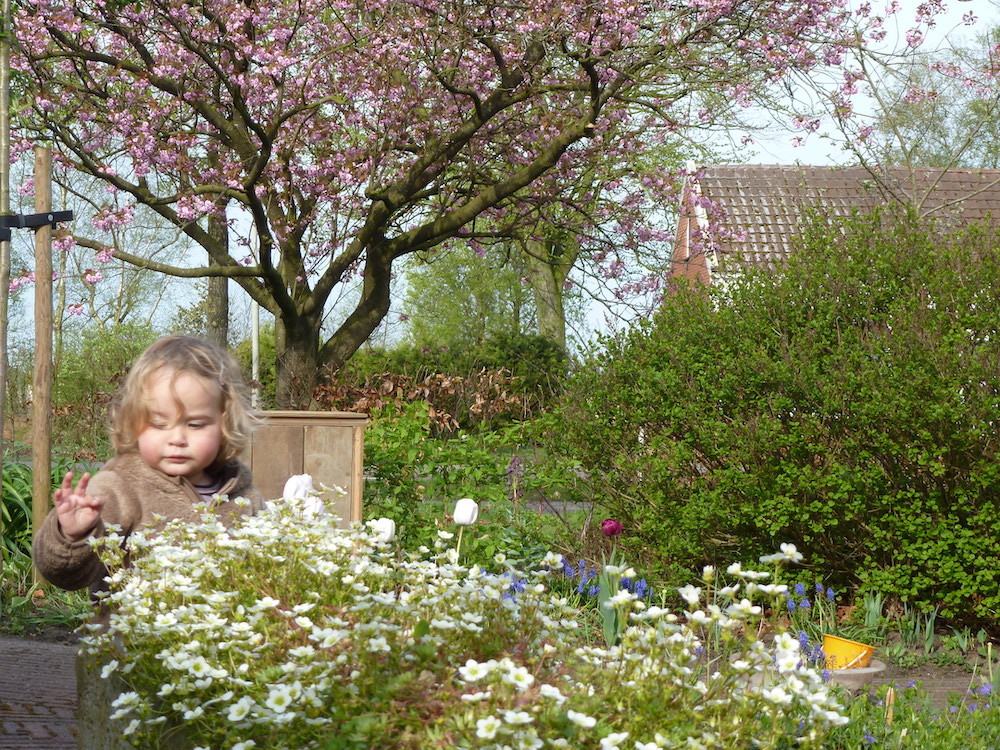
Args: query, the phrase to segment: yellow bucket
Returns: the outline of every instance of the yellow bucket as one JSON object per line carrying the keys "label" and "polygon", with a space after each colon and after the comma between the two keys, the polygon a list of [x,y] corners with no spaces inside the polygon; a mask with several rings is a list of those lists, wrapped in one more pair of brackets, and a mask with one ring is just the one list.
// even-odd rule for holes
{"label": "yellow bucket", "polygon": [[826,667],[831,670],[861,668],[869,667],[875,647],[824,633],[823,647],[826,660]]}

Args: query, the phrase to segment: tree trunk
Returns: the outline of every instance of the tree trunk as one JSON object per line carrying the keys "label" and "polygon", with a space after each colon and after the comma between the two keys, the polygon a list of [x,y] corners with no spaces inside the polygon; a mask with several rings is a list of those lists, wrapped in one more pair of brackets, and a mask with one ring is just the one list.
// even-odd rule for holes
{"label": "tree trunk", "polygon": [[319,380],[320,360],[319,335],[321,323],[303,316],[294,321],[283,320],[276,328],[276,405],[278,409],[304,410],[310,408],[313,401],[313,392]]}
{"label": "tree trunk", "polygon": [[209,277],[208,281],[206,305],[206,339],[224,349],[228,347],[229,329],[229,304],[228,281],[227,277]]}
{"label": "tree trunk", "polygon": [[[228,348],[229,330],[229,300],[228,277],[208,277],[208,282],[206,302],[206,339],[224,349]],[[228,254],[228,226],[224,220],[211,215],[208,220],[208,232],[214,242],[218,242]]]}
{"label": "tree trunk", "polygon": [[369,339],[388,313],[390,305],[390,283],[392,276],[392,259],[377,248],[373,248],[369,252],[364,269],[361,299],[352,313],[323,346],[319,359],[326,366],[337,367],[348,361],[353,354]]}
{"label": "tree trunk", "polygon": [[553,241],[532,239],[525,243],[525,258],[529,271],[528,278],[535,295],[538,330],[540,335],[556,343],[562,348],[566,348],[566,324],[563,294],[563,287],[577,254]]}

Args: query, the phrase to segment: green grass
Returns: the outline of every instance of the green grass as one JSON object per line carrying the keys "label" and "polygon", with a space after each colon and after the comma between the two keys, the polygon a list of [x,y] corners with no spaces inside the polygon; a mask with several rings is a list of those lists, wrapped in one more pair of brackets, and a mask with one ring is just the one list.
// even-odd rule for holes
{"label": "green grass", "polygon": [[18,637],[32,637],[55,638],[69,634],[92,609],[87,591],[68,592],[51,586],[40,587],[33,584],[31,563],[28,554],[14,552],[5,562],[0,581],[0,633]]}

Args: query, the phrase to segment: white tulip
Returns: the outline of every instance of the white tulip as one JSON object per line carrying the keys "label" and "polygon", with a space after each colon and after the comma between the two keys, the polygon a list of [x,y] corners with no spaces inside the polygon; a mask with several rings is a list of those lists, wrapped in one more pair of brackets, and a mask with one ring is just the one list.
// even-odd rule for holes
{"label": "white tulip", "polygon": [[453,514],[455,523],[460,526],[468,526],[473,524],[477,520],[478,514],[478,504],[473,500],[469,498],[463,498],[458,500]]}
{"label": "white tulip", "polygon": [[389,543],[393,541],[396,531],[396,525],[393,519],[383,517],[375,520],[371,526],[375,535],[375,541],[381,543]]}
{"label": "white tulip", "polygon": [[324,502],[319,497],[314,487],[311,475],[307,474],[292,475],[286,482],[281,495],[286,502],[297,504],[302,514],[308,517],[322,515],[326,510]]}
{"label": "white tulip", "polygon": [[312,478],[309,474],[292,475],[285,483],[282,496],[287,501],[308,498],[314,489]]}

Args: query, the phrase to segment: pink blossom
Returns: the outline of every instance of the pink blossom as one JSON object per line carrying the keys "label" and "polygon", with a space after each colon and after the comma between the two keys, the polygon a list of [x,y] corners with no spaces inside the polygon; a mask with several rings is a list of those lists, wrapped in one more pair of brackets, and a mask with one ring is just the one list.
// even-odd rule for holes
{"label": "pink blossom", "polygon": [[12,278],[9,284],[9,291],[13,292],[24,286],[35,283],[35,276],[34,272],[25,272],[16,278]]}
{"label": "pink blossom", "polygon": [[[299,280],[322,279],[309,306],[319,308],[351,285],[408,254],[465,241],[479,258],[502,251],[500,239],[532,232],[538,226],[570,227],[581,254],[574,272],[605,279],[619,298],[634,296],[642,308],[660,292],[660,271],[645,270],[645,261],[670,255],[670,236],[662,227],[662,206],[676,204],[681,182],[667,168],[640,168],[677,142],[673,134],[739,115],[738,109],[766,99],[792,78],[843,66],[857,26],[866,23],[840,0],[754,0],[752,14],[735,16],[744,3],[733,0],[688,0],[674,4],[551,0],[541,3],[309,0],[169,2],[122,3],[33,1],[17,4],[15,67],[45,92],[45,100],[31,100],[22,118],[36,128],[68,128],[66,159],[104,179],[110,203],[93,217],[94,227],[109,233],[134,222],[132,202],[145,202],[194,240],[207,245],[204,217],[251,216],[269,274],[251,280],[279,298]],[[236,243],[228,262],[252,267],[257,261],[246,243]],[[845,79],[839,109],[847,112],[855,81]],[[798,125],[806,134],[820,127],[810,116]],[[704,108],[704,93],[729,99]],[[111,261],[111,250],[98,252],[96,265]]]}
{"label": "pink blossom", "polygon": [[60,233],[52,240],[52,246],[54,251],[69,252],[76,246],[76,241],[72,234],[66,233]]}
{"label": "pink blossom", "polygon": [[126,226],[132,223],[133,219],[133,208],[130,204],[119,208],[106,207],[95,213],[92,219],[92,224],[97,228],[103,231],[109,231],[115,227]]}

